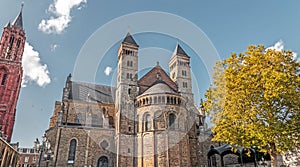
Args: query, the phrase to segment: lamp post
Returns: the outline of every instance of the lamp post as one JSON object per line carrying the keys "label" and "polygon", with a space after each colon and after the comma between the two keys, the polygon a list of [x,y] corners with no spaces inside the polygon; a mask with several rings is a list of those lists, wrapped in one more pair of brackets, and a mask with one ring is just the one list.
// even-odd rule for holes
{"label": "lamp post", "polygon": [[50,141],[48,139],[45,134],[44,134],[42,138],[43,138],[42,145],[39,144],[38,139],[37,142],[38,142],[37,149],[38,153],[39,151],[39,156],[38,167],[42,167],[41,166],[42,156],[43,158],[43,160],[46,161],[46,167],[48,167],[49,163],[49,161],[53,159],[53,153],[52,153]]}

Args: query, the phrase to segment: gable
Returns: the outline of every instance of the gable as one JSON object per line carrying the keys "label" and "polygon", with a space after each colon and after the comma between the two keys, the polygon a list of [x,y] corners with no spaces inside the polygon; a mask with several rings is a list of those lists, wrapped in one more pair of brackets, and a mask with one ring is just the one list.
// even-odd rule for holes
{"label": "gable", "polygon": [[167,74],[160,66],[157,66],[152,69],[139,80],[138,79],[139,93],[140,94],[144,93],[144,92],[149,88],[159,79],[163,81],[171,88],[176,92],[178,91],[178,88],[175,82],[173,82]]}

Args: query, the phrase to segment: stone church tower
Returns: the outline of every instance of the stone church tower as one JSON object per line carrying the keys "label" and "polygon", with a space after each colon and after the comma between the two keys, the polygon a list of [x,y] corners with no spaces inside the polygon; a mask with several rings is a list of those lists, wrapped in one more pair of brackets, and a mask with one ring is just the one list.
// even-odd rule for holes
{"label": "stone church tower", "polygon": [[20,12],[11,24],[10,21],[4,28],[1,39],[0,44],[0,124],[2,128],[2,137],[7,139],[7,142],[11,140],[15,120],[16,108],[18,99],[22,80],[22,57],[26,38],[25,33],[23,29],[22,14],[22,8]]}
{"label": "stone church tower", "polygon": [[160,167],[169,166],[199,166],[199,161],[197,135],[199,126],[200,114],[194,104],[193,98],[190,68],[190,58],[178,44],[170,61],[170,69],[172,77],[171,79],[158,63],[154,68],[138,80],[138,46],[132,36],[128,33],[121,45],[118,52],[118,69],[116,95],[116,119],[117,123],[116,130],[116,151],[117,157],[116,166],[135,166],[144,167],[149,166]]}
{"label": "stone church tower", "polygon": [[123,41],[120,46],[118,53],[118,68],[116,96],[116,101],[115,105],[116,109],[116,118],[117,122],[116,131],[116,138],[117,166],[135,166],[136,161],[135,156],[135,146],[136,148],[135,131],[136,113],[134,105],[135,98],[138,92],[137,88],[138,62],[138,46],[132,36],[128,33]]}
{"label": "stone church tower", "polygon": [[178,86],[178,90],[181,95],[187,99],[188,103],[191,103],[193,106],[194,100],[192,90],[192,84],[190,68],[190,58],[181,47],[178,43],[171,58],[169,62],[169,67],[171,78]]}

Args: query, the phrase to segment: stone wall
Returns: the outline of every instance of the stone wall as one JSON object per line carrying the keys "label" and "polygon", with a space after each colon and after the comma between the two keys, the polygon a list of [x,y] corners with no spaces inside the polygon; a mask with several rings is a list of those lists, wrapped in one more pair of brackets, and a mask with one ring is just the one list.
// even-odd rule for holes
{"label": "stone wall", "polygon": [[[95,128],[88,129],[90,128],[76,127],[78,128],[67,126],[58,127],[48,130],[46,134],[50,142],[54,147],[51,148],[54,154],[53,159],[49,162],[49,166],[54,166],[54,163],[58,167],[79,166],[83,166],[87,165],[97,166],[98,160],[101,156],[106,156],[109,160],[109,165],[115,165],[115,152],[114,133],[115,133],[113,129]],[[73,163],[70,162],[68,163],[69,150],[70,146],[70,142],[73,138],[77,141],[75,159]],[[46,166],[46,161],[42,161],[42,166]],[[100,143],[105,142],[103,141],[108,142],[104,145]]]}

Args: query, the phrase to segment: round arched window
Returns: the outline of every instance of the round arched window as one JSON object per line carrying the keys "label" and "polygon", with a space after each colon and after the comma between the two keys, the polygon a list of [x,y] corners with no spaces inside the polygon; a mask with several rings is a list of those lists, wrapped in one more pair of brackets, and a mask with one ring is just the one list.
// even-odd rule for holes
{"label": "round arched window", "polygon": [[105,156],[101,156],[98,160],[98,167],[108,167],[108,158]]}

